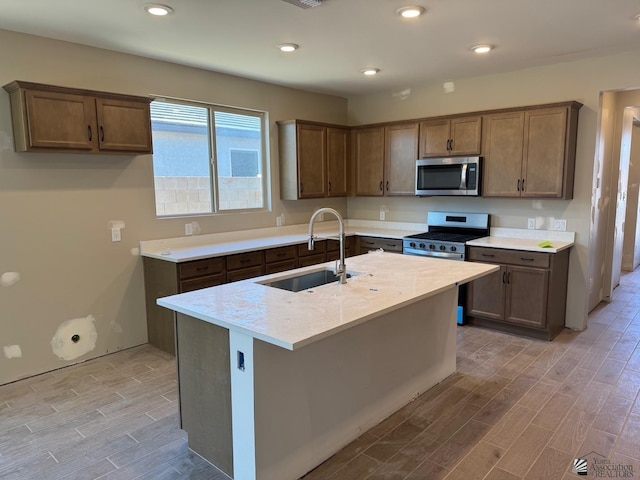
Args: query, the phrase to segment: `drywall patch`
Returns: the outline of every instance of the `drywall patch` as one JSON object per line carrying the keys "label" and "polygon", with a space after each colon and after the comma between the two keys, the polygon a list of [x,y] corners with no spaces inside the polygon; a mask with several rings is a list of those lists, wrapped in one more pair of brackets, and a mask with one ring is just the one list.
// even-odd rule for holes
{"label": "drywall patch", "polygon": [[123,331],[123,330],[120,324],[115,321],[112,321],[111,324],[112,329],[117,333],[122,333]]}
{"label": "drywall patch", "polygon": [[4,272],[0,277],[0,284],[4,287],[8,287],[15,284],[16,283],[20,280],[20,273],[16,272]]}
{"label": "drywall patch", "polygon": [[10,345],[8,346],[4,346],[4,354],[7,359],[20,358],[22,357],[22,353],[21,348],[19,345]]}
{"label": "drywall patch", "polygon": [[86,317],[68,320],[61,323],[51,341],[52,350],[54,354],[63,360],[73,360],[93,350],[95,347],[97,339],[97,331],[95,327],[95,318],[91,315]]}

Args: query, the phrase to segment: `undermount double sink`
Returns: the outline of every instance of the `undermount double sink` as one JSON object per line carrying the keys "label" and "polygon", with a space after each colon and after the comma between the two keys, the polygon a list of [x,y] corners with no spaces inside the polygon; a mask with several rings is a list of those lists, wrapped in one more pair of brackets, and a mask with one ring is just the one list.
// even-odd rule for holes
{"label": "undermount double sink", "polygon": [[[316,271],[282,279],[273,280],[266,282],[260,282],[264,285],[293,292],[298,292],[312,288],[339,281],[339,276],[335,275],[335,271],[326,269],[324,270]],[[347,272],[347,278],[350,278],[354,275],[358,275],[354,272]]]}

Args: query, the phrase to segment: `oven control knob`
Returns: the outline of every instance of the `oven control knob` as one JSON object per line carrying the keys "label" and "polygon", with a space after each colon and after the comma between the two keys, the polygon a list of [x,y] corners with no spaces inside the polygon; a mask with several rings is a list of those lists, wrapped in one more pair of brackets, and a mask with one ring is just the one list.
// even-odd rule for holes
{"label": "oven control knob", "polygon": [[457,250],[456,246],[451,246],[450,249],[453,253],[454,252]]}
{"label": "oven control knob", "polygon": [[444,245],[440,245],[440,250],[444,251],[445,249],[446,251],[446,246]]}
{"label": "oven control knob", "polygon": [[412,248],[415,248],[416,246],[415,242],[410,242],[409,246]]}
{"label": "oven control knob", "polygon": [[429,247],[430,250],[435,250],[435,248],[436,248],[434,244],[430,244]]}
{"label": "oven control knob", "polygon": [[419,246],[419,248],[424,249],[426,248],[426,245],[424,243],[420,243]]}

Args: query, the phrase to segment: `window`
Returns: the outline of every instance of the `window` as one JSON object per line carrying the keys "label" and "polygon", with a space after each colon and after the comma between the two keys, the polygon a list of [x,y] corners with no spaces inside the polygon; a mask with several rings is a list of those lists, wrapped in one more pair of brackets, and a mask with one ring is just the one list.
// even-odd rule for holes
{"label": "window", "polygon": [[265,208],[267,195],[264,171],[267,172],[264,135],[265,113],[247,110],[215,106],[169,102],[155,99],[151,104],[151,116],[154,154],[153,160],[156,200],[156,212],[158,216],[192,215]]}

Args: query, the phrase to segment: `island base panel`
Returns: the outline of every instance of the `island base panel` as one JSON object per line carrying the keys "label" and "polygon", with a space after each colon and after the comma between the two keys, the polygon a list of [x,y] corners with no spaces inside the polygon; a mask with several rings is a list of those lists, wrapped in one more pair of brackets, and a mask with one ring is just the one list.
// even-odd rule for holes
{"label": "island base panel", "polygon": [[233,478],[233,455],[232,442],[229,337],[229,330],[176,312],[176,330],[181,428],[188,433],[189,448],[215,465],[221,470]]}
{"label": "island base panel", "polygon": [[[350,329],[294,351],[290,351],[256,340],[249,355],[245,352],[245,361],[252,361],[252,365],[241,371],[232,364],[237,356],[233,336],[231,337],[232,383],[236,381],[233,392],[233,418],[255,427],[255,475],[246,478],[261,480],[280,480],[284,478],[298,478],[318,465],[369,429],[454,372],[456,367],[456,341],[457,289],[453,288],[440,294],[395,310]],[[234,466],[252,462],[244,455],[254,455],[253,449],[234,449]],[[235,406],[250,396],[254,402],[244,402],[245,408]],[[243,391],[241,385],[250,386],[252,390]],[[236,437],[234,444],[239,445],[242,441]],[[253,417],[253,422],[247,422],[247,417]],[[253,381],[245,376],[253,374]]]}

